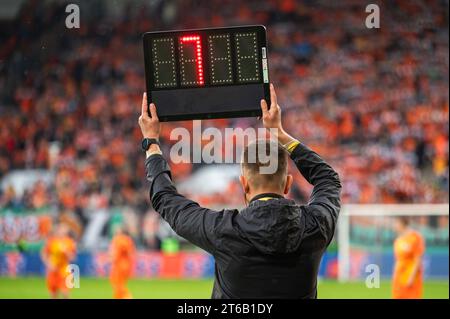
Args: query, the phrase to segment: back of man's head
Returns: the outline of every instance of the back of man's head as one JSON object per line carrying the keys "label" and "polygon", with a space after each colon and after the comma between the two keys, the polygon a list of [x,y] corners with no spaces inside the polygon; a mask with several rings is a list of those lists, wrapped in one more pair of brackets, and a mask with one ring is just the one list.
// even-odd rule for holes
{"label": "back of man's head", "polygon": [[250,186],[254,190],[269,190],[283,192],[286,185],[288,162],[288,156],[287,152],[279,143],[272,140],[264,139],[260,139],[250,143],[245,147],[242,155],[241,164],[242,174],[247,180]]}

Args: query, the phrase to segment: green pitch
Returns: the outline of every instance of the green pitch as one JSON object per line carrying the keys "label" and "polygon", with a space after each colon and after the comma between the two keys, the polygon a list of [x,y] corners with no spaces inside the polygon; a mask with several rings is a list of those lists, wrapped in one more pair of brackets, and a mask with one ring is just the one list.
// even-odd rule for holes
{"label": "green pitch", "polygon": [[[167,280],[155,279],[151,280],[141,279],[132,279],[128,285],[134,298],[178,298],[182,299],[193,298],[209,298],[212,290],[212,280]],[[382,281],[379,289],[370,289],[366,288],[363,282],[355,282],[342,284],[331,280],[323,280],[319,282],[318,298],[390,298],[390,291],[391,287],[389,281]],[[7,298],[48,298],[48,294],[46,288],[44,278],[36,277],[21,277],[16,279],[0,277],[0,299]],[[71,298],[111,298],[113,294],[108,279],[92,278],[81,277],[80,282],[80,288],[71,290]],[[427,281],[424,288],[425,298],[449,298],[449,281]]]}

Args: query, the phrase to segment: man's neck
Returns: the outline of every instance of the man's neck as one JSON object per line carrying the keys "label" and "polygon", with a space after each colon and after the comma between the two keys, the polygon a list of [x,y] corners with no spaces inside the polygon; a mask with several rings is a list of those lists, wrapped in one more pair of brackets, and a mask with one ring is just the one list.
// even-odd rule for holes
{"label": "man's neck", "polygon": [[284,196],[278,191],[269,190],[266,190],[258,192],[254,192],[250,195],[249,193],[248,197],[249,203],[256,200],[260,200],[260,199],[269,197],[270,198],[283,198]]}

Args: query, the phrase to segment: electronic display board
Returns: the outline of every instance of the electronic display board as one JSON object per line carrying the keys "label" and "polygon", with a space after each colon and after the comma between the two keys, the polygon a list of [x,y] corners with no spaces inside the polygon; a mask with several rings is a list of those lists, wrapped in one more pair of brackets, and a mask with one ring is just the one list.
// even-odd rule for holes
{"label": "electronic display board", "polygon": [[261,115],[260,100],[264,98],[270,103],[266,30],[264,26],[243,26],[239,27],[155,32],[147,32],[143,36],[146,82],[148,101],[156,104],[158,115],[161,121],[258,116]]}

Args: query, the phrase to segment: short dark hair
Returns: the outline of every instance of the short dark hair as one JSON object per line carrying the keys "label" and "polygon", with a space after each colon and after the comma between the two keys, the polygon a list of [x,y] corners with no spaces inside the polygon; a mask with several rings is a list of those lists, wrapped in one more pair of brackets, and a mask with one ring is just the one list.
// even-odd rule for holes
{"label": "short dark hair", "polygon": [[[257,188],[264,186],[274,187],[279,189],[283,188],[286,181],[288,161],[288,153],[279,143],[268,139],[259,139],[248,144],[243,151],[241,164],[243,173],[248,178],[251,185]],[[271,164],[275,159],[277,164],[275,171],[272,173],[262,173],[263,167],[268,167],[268,163],[264,163],[262,156]]]}

